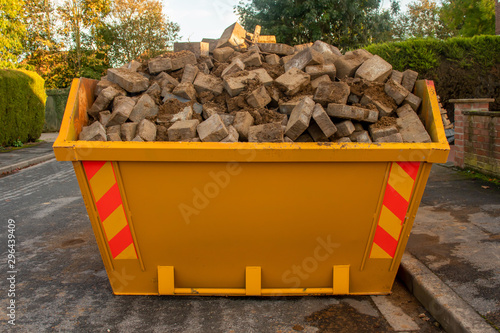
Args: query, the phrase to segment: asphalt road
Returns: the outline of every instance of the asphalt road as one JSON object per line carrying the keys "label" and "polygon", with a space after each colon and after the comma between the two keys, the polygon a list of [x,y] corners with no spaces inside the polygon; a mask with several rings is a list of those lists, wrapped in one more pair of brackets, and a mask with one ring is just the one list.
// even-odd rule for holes
{"label": "asphalt road", "polygon": [[[0,178],[0,254],[2,258],[0,274],[0,331],[39,332],[49,331],[102,332],[293,332],[385,332],[398,331],[441,332],[432,318],[411,294],[396,280],[392,296],[304,297],[265,297],[261,298],[225,297],[116,296],[112,294],[73,170],[70,163],[52,160]],[[15,261],[8,262],[8,251],[13,249]]]}

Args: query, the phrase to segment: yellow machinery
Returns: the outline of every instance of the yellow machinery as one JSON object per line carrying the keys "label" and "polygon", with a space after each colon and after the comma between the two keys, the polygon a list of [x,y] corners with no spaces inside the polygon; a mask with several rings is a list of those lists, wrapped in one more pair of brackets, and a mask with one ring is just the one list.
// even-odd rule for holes
{"label": "yellow machinery", "polygon": [[72,161],[101,255],[112,287],[115,294],[206,295],[284,295],[389,294],[433,163],[445,162],[449,152],[433,83],[429,81],[418,81],[415,93],[423,99],[420,115],[432,137],[433,143],[212,143],[180,142],[98,142],[76,141],[83,125],[88,121],[86,111],[93,101],[96,81],[82,78],[73,81],[59,136],[53,147],[58,161]]}

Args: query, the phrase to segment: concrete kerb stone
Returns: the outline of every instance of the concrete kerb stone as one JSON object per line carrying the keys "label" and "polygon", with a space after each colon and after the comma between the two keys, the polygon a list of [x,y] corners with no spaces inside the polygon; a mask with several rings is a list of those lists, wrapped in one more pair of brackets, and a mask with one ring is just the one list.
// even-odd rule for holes
{"label": "concrete kerb stone", "polygon": [[34,158],[23,161],[3,167],[0,168],[0,176],[3,176],[12,172],[19,169],[23,169],[37,164],[56,158],[55,157],[54,153],[48,153],[50,154],[45,154]]}
{"label": "concrete kerb stone", "polygon": [[448,332],[493,333],[498,332],[492,327],[467,303],[463,300],[449,287],[421,262],[409,253],[404,253],[398,273],[398,278],[406,285],[409,290],[431,314],[443,327]]}

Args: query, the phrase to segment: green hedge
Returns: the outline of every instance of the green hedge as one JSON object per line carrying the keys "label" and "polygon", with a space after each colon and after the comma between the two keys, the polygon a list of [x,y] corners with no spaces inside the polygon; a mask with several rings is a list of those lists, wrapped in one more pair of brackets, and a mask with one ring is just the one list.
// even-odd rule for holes
{"label": "green hedge", "polygon": [[44,85],[44,81],[39,75],[34,72],[19,70],[12,70],[2,69],[0,72],[0,146],[7,146],[12,145],[16,142],[20,141],[24,143],[31,141],[35,141],[40,137],[44,123],[46,95]]}
{"label": "green hedge", "polygon": [[469,68],[474,65],[478,65],[484,68],[492,67],[496,64],[500,63],[500,36],[477,36],[472,38],[457,37],[445,40],[429,39],[416,39],[399,42],[378,44],[374,44],[366,47],[365,49],[372,53],[380,56],[392,64],[395,70],[404,70],[410,68],[419,72],[425,72],[437,68],[443,60],[447,60],[455,62],[462,68]]}
{"label": "green hedge", "polygon": [[393,65],[394,69],[402,71],[409,69],[419,72],[419,79],[435,80],[437,92],[441,97],[445,107],[452,113],[453,106],[446,101],[455,98],[495,98],[496,102],[489,106],[494,110],[500,110],[500,36],[478,36],[470,38],[458,37],[445,40],[429,39],[414,39],[401,42],[374,44],[364,48],[372,53],[380,56]]}

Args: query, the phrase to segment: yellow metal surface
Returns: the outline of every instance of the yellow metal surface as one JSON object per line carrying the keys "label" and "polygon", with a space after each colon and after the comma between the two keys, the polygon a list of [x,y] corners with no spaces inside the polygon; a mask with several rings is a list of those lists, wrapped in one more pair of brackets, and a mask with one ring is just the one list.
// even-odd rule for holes
{"label": "yellow metal surface", "polygon": [[[432,86],[428,81],[418,81],[416,92],[423,100],[422,119],[438,124],[425,123],[434,142],[418,144],[330,144],[300,143],[284,144],[145,142],[85,142],[75,141],[86,119],[85,113],[92,100],[95,81],[83,79],[73,82],[60,133],[54,147],[58,160],[73,161],[74,168],[110,282],[115,294],[240,295],[386,294],[390,292],[432,164],[445,161],[449,152]],[[119,229],[108,229],[99,218],[99,208],[92,194],[94,188],[100,195],[110,190],[105,179],[96,186],[82,166],[88,161],[112,162],[118,188],[130,233],[129,240],[136,248],[134,259],[113,258],[113,250],[105,231],[115,233]],[[384,208],[388,187],[394,188],[408,204],[408,209],[398,228],[394,219]],[[382,255],[388,249],[377,248],[377,231],[379,223],[398,244],[392,256]],[[415,162],[418,167],[412,190],[400,166],[407,162]]]}
{"label": "yellow metal surface", "polygon": [[246,285],[246,295],[249,296],[260,296],[262,287],[261,284],[261,267],[246,267],[246,275],[245,279]]}
{"label": "yellow metal surface", "polygon": [[348,265],[338,265],[333,267],[333,294],[338,295],[349,294],[349,272],[350,266]]}

